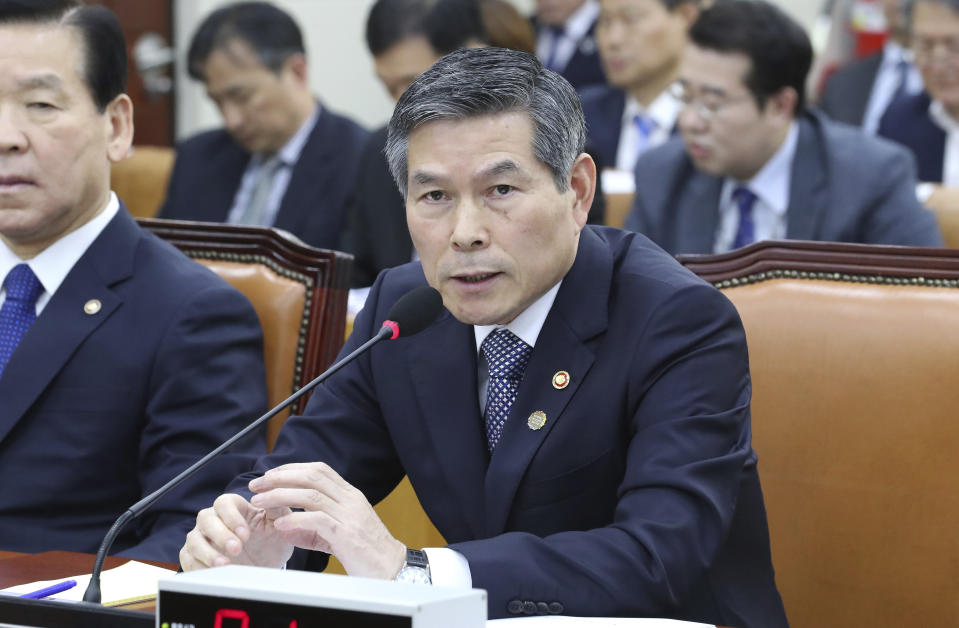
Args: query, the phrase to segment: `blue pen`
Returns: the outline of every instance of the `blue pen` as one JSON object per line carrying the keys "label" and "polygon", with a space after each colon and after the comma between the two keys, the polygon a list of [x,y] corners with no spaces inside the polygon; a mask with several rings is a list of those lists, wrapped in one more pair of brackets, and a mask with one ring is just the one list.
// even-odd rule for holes
{"label": "blue pen", "polygon": [[41,589],[20,595],[21,598],[36,599],[42,599],[70,589],[76,586],[76,580],[70,579]]}

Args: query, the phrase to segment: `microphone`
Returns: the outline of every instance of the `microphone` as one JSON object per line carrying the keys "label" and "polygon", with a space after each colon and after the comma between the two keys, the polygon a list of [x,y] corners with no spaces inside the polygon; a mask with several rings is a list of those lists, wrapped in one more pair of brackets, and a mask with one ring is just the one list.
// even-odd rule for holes
{"label": "microphone", "polygon": [[422,331],[436,319],[442,308],[442,298],[438,291],[428,286],[421,286],[406,293],[393,305],[377,334],[278,405],[240,431],[155,491],[143,498],[124,512],[114,523],[105,536],[97,552],[91,577],[82,601],[99,604],[101,600],[100,575],[107,554],[123,526],[193,474],[249,433],[254,430],[382,340],[412,335]]}

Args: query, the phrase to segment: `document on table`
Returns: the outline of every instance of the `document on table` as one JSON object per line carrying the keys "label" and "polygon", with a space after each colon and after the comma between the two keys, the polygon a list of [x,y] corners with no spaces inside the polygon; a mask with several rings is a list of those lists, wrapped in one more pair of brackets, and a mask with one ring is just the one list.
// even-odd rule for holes
{"label": "document on table", "polygon": [[[157,593],[157,583],[159,579],[175,574],[175,571],[134,561],[130,561],[121,566],[101,572],[101,593],[103,606],[116,606],[154,599]],[[0,590],[0,593],[7,593],[17,595],[34,591],[65,580],[73,579],[77,581],[77,586],[46,599],[81,601],[90,579],[90,573],[45,581],[39,581],[15,586]]]}
{"label": "document on table", "polygon": [[558,616],[534,616],[493,620],[486,622],[489,627],[516,628],[632,628],[716,628],[712,625],[667,619],[647,618],[602,618]]}

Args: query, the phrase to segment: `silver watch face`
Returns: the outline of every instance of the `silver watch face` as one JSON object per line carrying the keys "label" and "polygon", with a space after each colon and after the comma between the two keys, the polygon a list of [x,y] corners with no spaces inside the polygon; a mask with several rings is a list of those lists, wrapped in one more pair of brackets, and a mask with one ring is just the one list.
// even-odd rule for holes
{"label": "silver watch face", "polygon": [[395,579],[396,581],[417,584],[431,584],[430,576],[426,569],[413,566],[405,565],[397,575]]}

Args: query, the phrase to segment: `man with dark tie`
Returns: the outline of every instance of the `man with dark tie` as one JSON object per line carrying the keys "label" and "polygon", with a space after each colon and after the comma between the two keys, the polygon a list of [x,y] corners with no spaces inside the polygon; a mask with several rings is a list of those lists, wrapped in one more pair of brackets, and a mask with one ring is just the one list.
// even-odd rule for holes
{"label": "man with dark tie", "polygon": [[[94,552],[115,519],[134,503],[176,475],[262,412],[266,403],[262,332],[255,312],[245,297],[207,270],[138,226],[110,189],[110,164],[127,156],[133,137],[133,106],[124,89],[127,65],[123,33],[113,13],[102,7],[82,7],[69,0],[0,0],[0,473],[6,479],[0,494],[0,549],[32,553],[51,550]],[[120,555],[173,561],[199,506],[208,503],[236,473],[248,468],[265,447],[262,438],[250,438],[165,498],[121,532],[114,547]]]}
{"label": "man with dark tie", "polygon": [[599,13],[598,0],[536,0],[536,10],[533,20],[537,38],[536,53],[546,67],[561,74],[579,91],[590,85],[602,85],[605,81],[595,37],[596,20]]}
{"label": "man with dark tie", "polygon": [[333,112],[319,102],[310,89],[306,54],[301,31],[291,16],[267,2],[241,2],[216,9],[201,23],[189,47],[188,67],[191,77],[202,82],[223,117],[225,128],[204,132],[179,144],[165,202],[158,215],[164,218],[274,226],[292,233],[307,243],[322,248],[337,248],[347,220],[347,209],[367,132],[352,121]]}
{"label": "man with dark tie", "polygon": [[[595,164],[583,150],[586,128],[577,94],[567,82],[526,53],[487,47],[452,52],[415,80],[400,99],[390,123],[386,155],[404,197],[409,228],[421,260],[381,273],[343,351],[352,351],[375,330],[401,294],[427,283],[440,291],[445,309],[424,332],[374,348],[317,389],[304,414],[287,421],[274,451],[201,514],[180,555],[184,570],[233,563],[321,568],[331,552],[352,575],[487,589],[489,617],[531,614],[670,617],[746,627],[781,627],[787,624],[773,575],[762,494],[750,438],[750,388],[744,331],[732,303],[641,235],[585,224],[596,183]],[[410,550],[392,536],[370,506],[387,495],[405,474],[449,547]],[[293,557],[296,546],[311,552]]]}
{"label": "man with dark tie", "polygon": [[644,234],[672,254],[724,252],[762,239],[798,239],[940,247],[942,243],[934,217],[915,200],[915,164],[908,152],[890,142],[838,123],[806,108],[803,93],[813,53],[805,30],[778,8],[761,0],[725,0],[704,11],[690,30],[690,40],[679,71],[679,94],[684,106],[678,121],[681,136],[641,156],[635,168],[636,194],[625,227]]}

